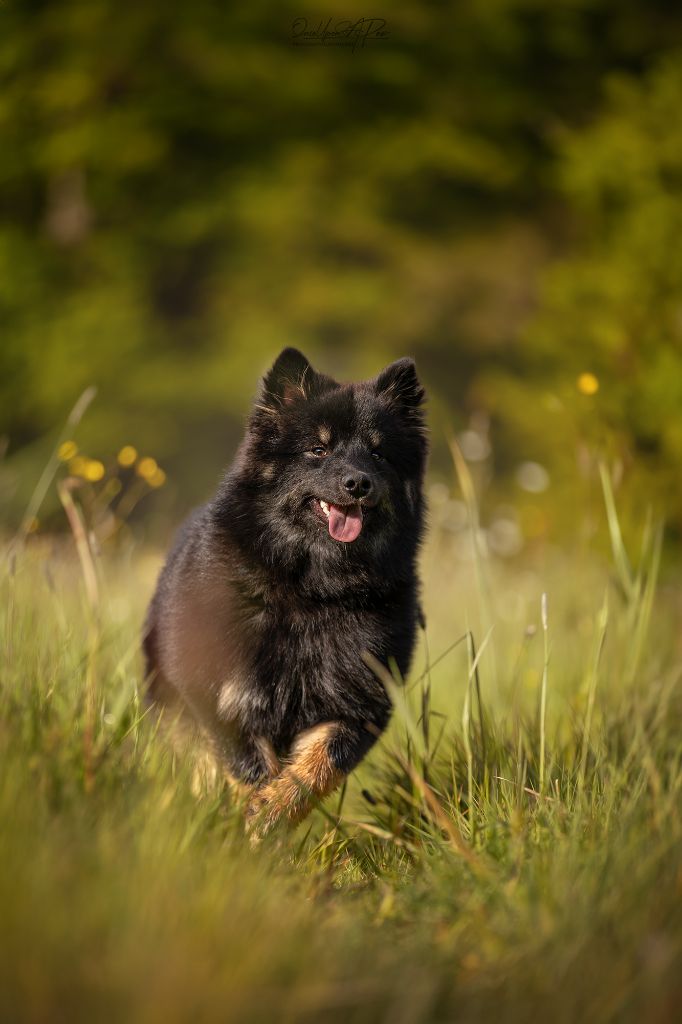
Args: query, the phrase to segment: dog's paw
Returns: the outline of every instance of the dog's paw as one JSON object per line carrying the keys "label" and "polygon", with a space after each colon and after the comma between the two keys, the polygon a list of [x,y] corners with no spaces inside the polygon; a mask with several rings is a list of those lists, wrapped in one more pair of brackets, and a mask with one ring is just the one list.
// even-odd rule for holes
{"label": "dog's paw", "polygon": [[281,823],[293,826],[304,816],[308,809],[308,804],[305,797],[305,790],[290,771],[286,771],[275,779],[253,792],[246,807],[246,830],[251,842],[254,846]]}
{"label": "dog's paw", "polygon": [[260,816],[269,803],[268,795],[263,787],[252,792],[248,799],[245,811],[245,815],[247,822],[251,822]]}

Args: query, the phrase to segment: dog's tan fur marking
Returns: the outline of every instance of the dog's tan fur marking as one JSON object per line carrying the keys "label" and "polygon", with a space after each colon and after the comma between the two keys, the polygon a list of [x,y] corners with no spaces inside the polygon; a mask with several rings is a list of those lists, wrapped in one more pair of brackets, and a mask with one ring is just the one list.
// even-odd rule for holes
{"label": "dog's tan fur marking", "polygon": [[328,426],[324,425],[320,425],[318,429],[318,433],[320,441],[325,445],[329,443],[331,439],[331,430]]}
{"label": "dog's tan fur marking", "polygon": [[254,794],[249,805],[248,813],[252,822],[251,829],[253,837],[259,838],[269,832],[276,823],[283,819],[293,824],[303,819],[316,801],[331,793],[342,782],[343,774],[336,769],[330,758],[329,744],[338,728],[338,723],[328,722],[314,727],[300,734],[296,739],[285,767],[278,775]]}
{"label": "dog's tan fur marking", "polygon": [[382,434],[375,430],[371,431],[369,437],[371,446],[374,448],[378,448],[383,440]]}

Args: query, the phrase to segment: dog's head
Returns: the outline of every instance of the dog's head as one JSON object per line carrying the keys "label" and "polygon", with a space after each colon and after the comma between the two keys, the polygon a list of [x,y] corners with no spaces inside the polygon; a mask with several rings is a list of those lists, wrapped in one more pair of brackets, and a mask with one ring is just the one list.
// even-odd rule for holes
{"label": "dog's head", "polygon": [[239,463],[239,479],[252,495],[254,520],[276,548],[304,549],[328,560],[335,560],[334,549],[345,549],[344,561],[367,560],[401,544],[406,552],[415,551],[422,520],[422,481],[428,449],[423,414],[424,392],[411,359],[399,359],[369,381],[343,385],[316,371],[302,353],[290,348],[283,351],[264,378],[252,412]]}

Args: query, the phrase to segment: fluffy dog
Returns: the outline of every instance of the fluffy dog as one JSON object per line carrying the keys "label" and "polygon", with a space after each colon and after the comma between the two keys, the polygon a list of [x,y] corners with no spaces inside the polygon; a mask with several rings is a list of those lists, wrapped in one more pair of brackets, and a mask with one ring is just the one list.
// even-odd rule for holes
{"label": "fluffy dog", "polygon": [[315,801],[329,794],[366,754],[388,723],[392,705],[383,685],[363,659],[367,652],[386,667],[392,658],[403,676],[409,670],[420,614],[416,561],[424,520],[422,485],[427,453],[422,389],[412,359],[399,359],[369,381],[344,385],[314,370],[302,353],[286,348],[264,378],[241,445],[214,498],[185,522],[163,569],[147,617],[144,643],[151,700],[186,711],[198,723],[229,775],[250,787],[249,811],[260,834],[268,831],[281,819],[294,823],[303,818]]}

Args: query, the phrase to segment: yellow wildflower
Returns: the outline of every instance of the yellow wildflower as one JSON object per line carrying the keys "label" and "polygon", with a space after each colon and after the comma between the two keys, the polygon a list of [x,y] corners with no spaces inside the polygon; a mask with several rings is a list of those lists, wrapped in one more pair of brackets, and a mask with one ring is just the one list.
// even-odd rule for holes
{"label": "yellow wildflower", "polygon": [[158,466],[154,473],[147,477],[147,482],[151,487],[156,488],[162,487],[166,480],[166,473]]}
{"label": "yellow wildflower", "polygon": [[91,482],[95,482],[100,480],[103,478],[105,471],[105,467],[101,461],[93,459],[89,459],[86,463],[83,474],[86,479]]}
{"label": "yellow wildflower", "polygon": [[137,474],[148,481],[156,472],[158,468],[158,464],[154,458],[148,456],[141,459],[136,468]]}
{"label": "yellow wildflower", "polygon": [[136,461],[138,454],[136,449],[131,445],[125,445],[119,452],[117,458],[119,465],[125,468],[132,466]]}
{"label": "yellow wildflower", "polygon": [[599,389],[599,382],[596,376],[590,372],[582,372],[577,379],[577,386],[579,391],[584,395],[591,396],[595,394]]}
{"label": "yellow wildflower", "polygon": [[76,456],[78,449],[74,441],[70,440],[64,442],[59,446],[57,454],[60,461],[67,462]]}

